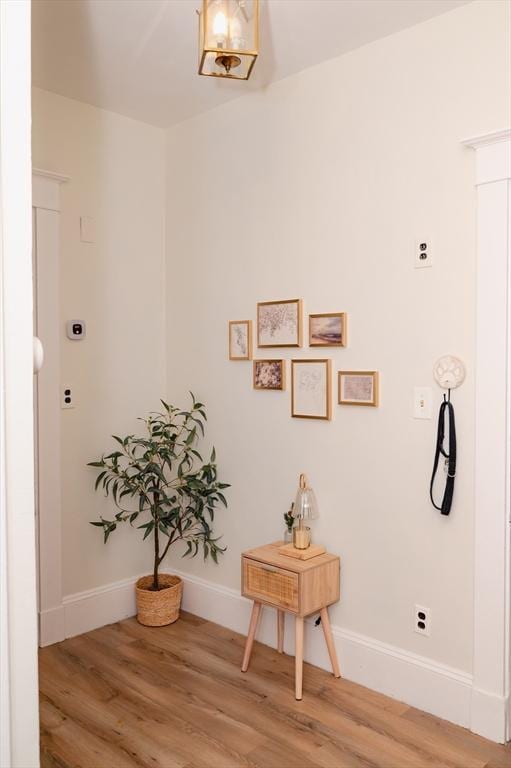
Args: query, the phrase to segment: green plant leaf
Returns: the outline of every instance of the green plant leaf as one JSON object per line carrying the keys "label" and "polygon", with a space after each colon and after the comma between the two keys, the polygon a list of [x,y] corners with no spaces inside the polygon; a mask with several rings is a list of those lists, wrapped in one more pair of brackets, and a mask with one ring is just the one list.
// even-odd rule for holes
{"label": "green plant leaf", "polygon": [[189,433],[187,439],[186,437],[185,444],[186,446],[190,446],[193,442],[196,436],[196,427],[193,427]]}
{"label": "green plant leaf", "polygon": [[191,542],[187,542],[187,549],[183,555],[181,556],[184,557],[185,557],[190,554],[192,550],[192,546]]}
{"label": "green plant leaf", "polygon": [[100,483],[107,473],[105,469],[104,471],[101,472],[96,479],[94,488],[96,491]]}
{"label": "green plant leaf", "polygon": [[218,553],[223,551],[212,531],[215,504],[221,503],[227,506],[227,502],[221,491],[230,485],[217,482],[216,452],[213,448],[209,463],[205,463],[196,445],[204,434],[206,415],[204,406],[191,392],[192,410],[183,410],[162,400],[162,412],[150,412],[147,417],[138,419],[144,424],[142,435],[113,436],[113,440],[122,447],[122,451],[114,450],[89,465],[99,470],[95,480],[95,490],[102,488],[105,496],[110,497],[116,508],[113,520],[101,519],[90,523],[102,529],[105,543],[120,523],[129,522],[134,528],[140,514],[149,521],[135,526],[142,530],[144,540],[156,529],[169,539],[163,550],[174,541],[185,538],[187,555],[196,556],[200,548],[206,560],[209,556],[216,562]]}

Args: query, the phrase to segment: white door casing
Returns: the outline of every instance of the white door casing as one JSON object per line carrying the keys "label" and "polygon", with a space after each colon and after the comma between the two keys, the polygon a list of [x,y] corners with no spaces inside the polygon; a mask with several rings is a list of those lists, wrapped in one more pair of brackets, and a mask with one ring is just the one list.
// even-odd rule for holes
{"label": "white door casing", "polygon": [[477,220],[478,228],[477,251],[476,324],[475,477],[474,638],[473,683],[471,713],[471,730],[492,740],[502,742],[509,739],[510,633],[510,387],[510,307],[511,221],[510,217],[511,183],[511,130],[506,130],[462,142],[476,152]]}
{"label": "white door casing", "polygon": [[1,287],[0,362],[1,404],[0,411],[1,457],[0,530],[2,549],[0,561],[1,635],[0,759],[2,768],[36,768],[39,764],[39,728],[38,705],[36,575],[34,502],[33,427],[33,353],[31,177],[31,55],[30,0],[1,0],[0,5],[0,267]]}
{"label": "white door casing", "polygon": [[34,168],[33,175],[34,238],[34,257],[36,284],[36,320],[37,334],[43,343],[45,362],[37,377],[36,440],[37,501],[38,519],[39,617],[39,642],[42,647],[65,639],[65,616],[62,601],[62,561],[61,478],[60,345],[61,330],[59,292],[60,185],[68,180],[66,176]]}

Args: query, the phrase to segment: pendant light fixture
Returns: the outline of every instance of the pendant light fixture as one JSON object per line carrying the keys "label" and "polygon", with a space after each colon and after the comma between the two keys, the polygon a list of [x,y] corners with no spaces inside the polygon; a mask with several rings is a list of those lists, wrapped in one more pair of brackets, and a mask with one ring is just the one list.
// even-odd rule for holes
{"label": "pendant light fixture", "polygon": [[199,74],[214,77],[248,80],[258,54],[259,36],[259,0],[203,0],[202,9],[199,13]]}

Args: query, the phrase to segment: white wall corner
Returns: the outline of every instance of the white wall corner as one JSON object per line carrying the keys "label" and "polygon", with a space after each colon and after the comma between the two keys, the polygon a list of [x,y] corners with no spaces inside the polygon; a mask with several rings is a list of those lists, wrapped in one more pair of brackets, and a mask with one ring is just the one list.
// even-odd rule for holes
{"label": "white wall corner", "polygon": [[63,605],[57,607],[40,611],[39,616],[39,644],[41,648],[55,643],[60,642],[66,638],[65,619],[65,610]]}

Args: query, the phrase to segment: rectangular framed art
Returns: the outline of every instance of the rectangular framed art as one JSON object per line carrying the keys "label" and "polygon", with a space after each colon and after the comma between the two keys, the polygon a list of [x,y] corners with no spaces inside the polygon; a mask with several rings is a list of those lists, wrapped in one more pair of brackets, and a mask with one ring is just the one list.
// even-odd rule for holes
{"label": "rectangular framed art", "polygon": [[344,312],[337,313],[309,314],[309,346],[337,346],[342,347],[346,346],[347,340],[347,316]]}
{"label": "rectangular framed art", "polygon": [[263,302],[257,303],[257,347],[299,347],[302,343],[302,303],[300,299]]}
{"label": "rectangular framed art", "polygon": [[316,359],[302,360],[292,359],[291,364],[291,417],[329,420],[331,416],[331,361],[327,359]]}
{"label": "rectangular framed art", "polygon": [[342,405],[360,405],[377,407],[379,404],[379,373],[376,371],[338,371],[338,402]]}
{"label": "rectangular framed art", "polygon": [[252,320],[243,320],[241,321],[229,321],[229,360],[252,360]]}
{"label": "rectangular framed art", "polygon": [[253,388],[260,390],[285,390],[285,360],[281,359],[259,359],[253,361]]}

